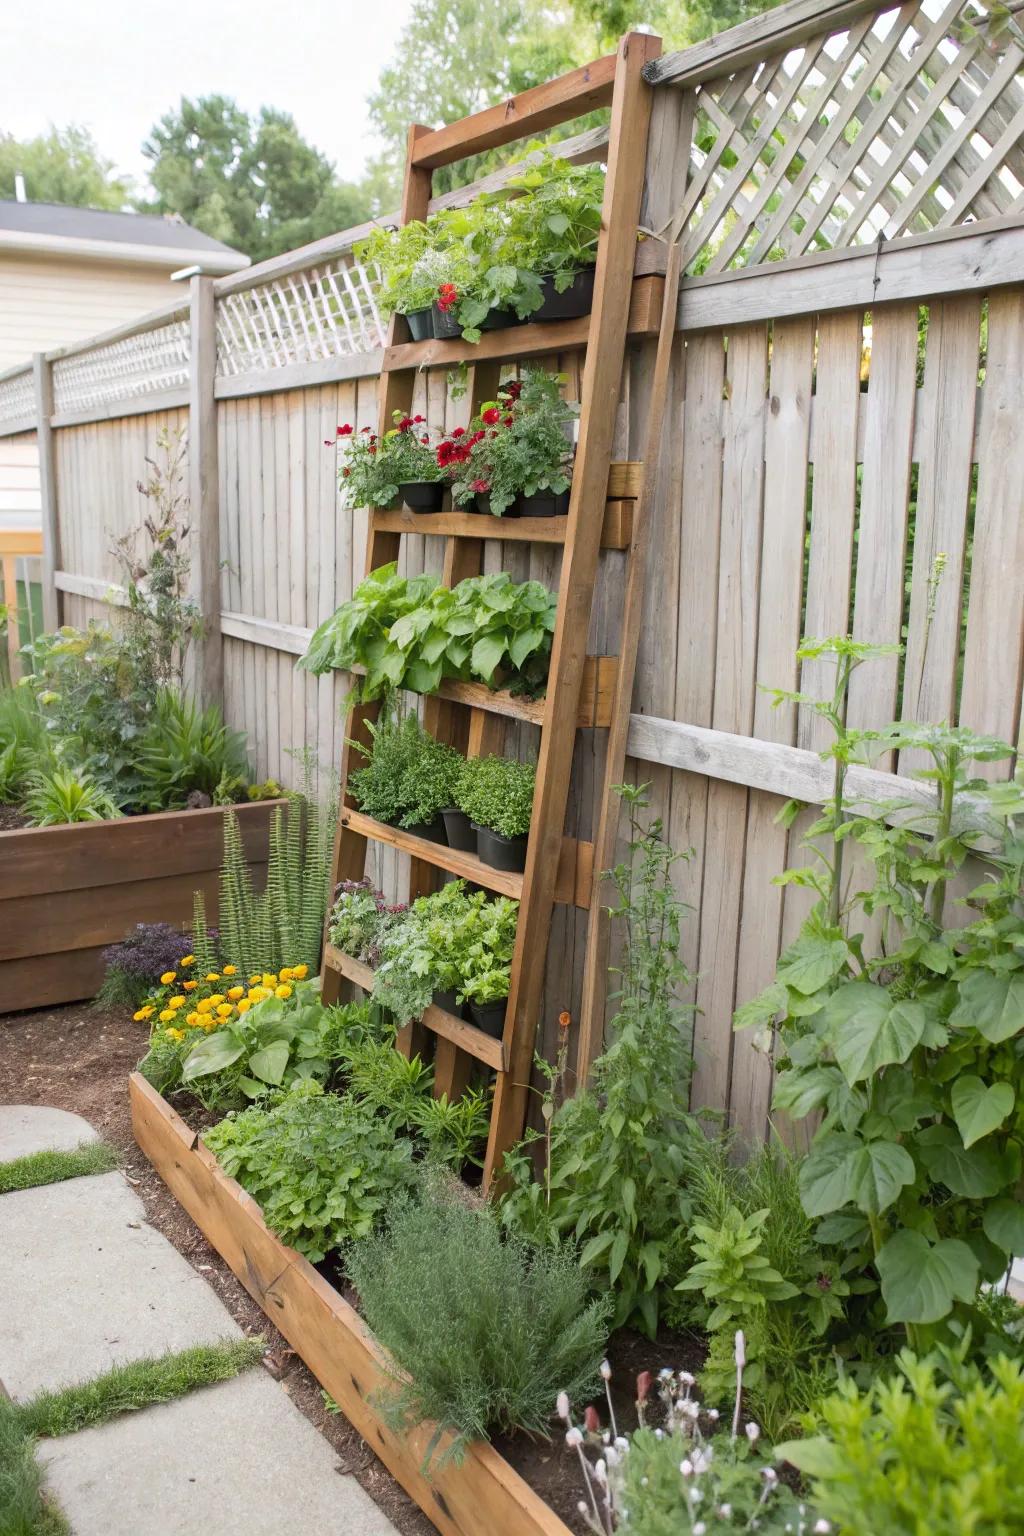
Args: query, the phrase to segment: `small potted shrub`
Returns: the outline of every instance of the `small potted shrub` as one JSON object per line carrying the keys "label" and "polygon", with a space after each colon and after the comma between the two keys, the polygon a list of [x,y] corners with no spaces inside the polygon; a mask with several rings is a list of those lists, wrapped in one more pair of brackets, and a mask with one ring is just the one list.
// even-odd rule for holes
{"label": "small potted shrub", "polygon": [[458,781],[457,798],[459,807],[470,820],[476,833],[477,852],[482,861],[494,868],[515,872],[525,869],[527,842],[531,819],[535,780],[534,765],[494,756],[467,762]]}
{"label": "small potted shrub", "polygon": [[469,897],[466,911],[452,927],[450,938],[450,955],[457,974],[456,993],[458,1003],[468,1003],[472,1019],[478,1028],[497,1039],[503,1034],[518,915],[518,902],[504,897],[487,900],[480,892]]}
{"label": "small potted shrub", "polygon": [[405,317],[413,342],[432,338],[434,327],[434,307],[441,284],[463,281],[467,261],[449,232],[449,219],[434,215],[426,221],[414,221],[395,230],[379,227],[354,249],[356,257],[364,265],[376,267],[379,273],[378,309],[385,320],[397,312]]}
{"label": "small potted shrub", "polygon": [[599,165],[575,166],[553,154],[548,154],[507,183],[508,191],[521,193],[509,205],[510,234],[522,264],[540,276],[541,301],[530,317],[535,323],[572,318],[589,313],[592,307],[594,275],[603,206],[605,174]]}
{"label": "small potted shrub", "polygon": [[464,764],[462,756],[453,748],[437,741],[424,732],[402,775],[399,787],[399,797],[405,806],[398,824],[410,832],[441,843],[446,837],[447,820],[444,814],[452,806]]}
{"label": "small potted shrub", "polygon": [[458,445],[441,453],[442,467],[451,476],[453,503],[461,505],[475,495],[478,510],[497,516],[558,516],[568,512],[573,453],[570,433],[579,408],[561,399],[560,384],[564,377],[530,369],[521,381],[510,381],[499,390],[499,399],[484,405],[479,418]]}
{"label": "small potted shrub", "polygon": [[368,507],[391,508],[401,502],[414,512],[435,513],[442,509],[445,474],[422,415],[408,416],[396,411],[394,415],[395,426],[380,438],[367,427],[357,434],[349,423],[338,427],[338,438],[346,441],[345,461],[340,468],[339,481],[343,503],[348,508]]}

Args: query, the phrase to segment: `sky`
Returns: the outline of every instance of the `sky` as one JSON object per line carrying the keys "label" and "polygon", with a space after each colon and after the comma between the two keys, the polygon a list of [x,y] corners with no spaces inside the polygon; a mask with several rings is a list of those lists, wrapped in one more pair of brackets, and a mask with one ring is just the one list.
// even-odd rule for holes
{"label": "sky", "polygon": [[141,183],[147,167],[140,146],[154,123],[183,96],[223,93],[250,112],[265,104],[292,113],[303,136],[329,157],[344,178],[357,178],[375,147],[365,104],[411,10],[411,0],[244,0],[91,0],[0,0],[0,130],[22,139],[73,121],[90,129],[101,152]]}

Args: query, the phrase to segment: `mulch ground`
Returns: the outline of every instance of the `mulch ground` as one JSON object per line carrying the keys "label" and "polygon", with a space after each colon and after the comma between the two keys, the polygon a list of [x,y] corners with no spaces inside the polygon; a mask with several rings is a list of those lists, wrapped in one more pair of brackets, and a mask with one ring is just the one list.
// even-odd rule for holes
{"label": "mulch ground", "polygon": [[136,1146],[131,1130],[127,1078],[145,1050],[146,1030],[121,1011],[96,1011],[86,1003],[59,1008],[0,1017],[0,1103],[49,1105],[82,1115],[120,1153],[127,1179],[144,1203],[149,1223],[164,1235],[213,1288],[245,1334],[264,1336],[268,1346],[267,1366],[308,1419],[323,1433],[337,1454],[339,1476],[354,1476],[404,1536],[436,1536],[435,1529],[345,1418],[326,1411],[319,1385],[182,1209]]}

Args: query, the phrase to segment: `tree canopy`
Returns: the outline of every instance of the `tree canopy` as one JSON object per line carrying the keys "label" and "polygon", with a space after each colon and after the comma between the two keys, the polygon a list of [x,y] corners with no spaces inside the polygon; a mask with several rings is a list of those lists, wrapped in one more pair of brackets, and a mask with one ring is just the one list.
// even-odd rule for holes
{"label": "tree canopy", "polygon": [[367,195],[358,186],[340,181],[326,157],[303,139],[291,115],[265,106],[253,118],[228,98],[217,95],[191,100],[183,98],[178,108],[159,119],[143,147],[155,196],[144,211],[178,214],[197,229],[243,251],[257,262],[358,222],[368,215]]}
{"label": "tree canopy", "polygon": [[72,124],[62,128],[51,127],[48,133],[21,141],[8,134],[0,134],[0,199],[15,198],[15,176],[23,174],[28,200],[118,211],[127,204],[131,191],[129,180],[115,173],[113,163],[101,155],[90,133],[84,128]]}

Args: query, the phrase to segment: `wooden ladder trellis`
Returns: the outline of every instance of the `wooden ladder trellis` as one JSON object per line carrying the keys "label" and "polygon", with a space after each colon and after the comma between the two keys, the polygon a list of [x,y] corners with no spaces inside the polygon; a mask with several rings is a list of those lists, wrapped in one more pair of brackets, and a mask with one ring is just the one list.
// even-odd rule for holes
{"label": "wooden ladder trellis", "polygon": [[[424,725],[431,734],[473,757],[501,750],[505,719],[530,720],[542,727],[526,869],[522,875],[502,874],[471,856],[376,822],[356,810],[347,791],[354,742],[368,744],[378,705],[360,703],[348,716],[341,771],[342,795],[333,866],[333,883],[363,878],[368,840],[384,842],[411,855],[409,900],[434,889],[440,870],[453,873],[521,901],[503,1039],[497,1040],[434,1005],[399,1037],[405,1052],[420,1051],[434,1035],[435,1094],[460,1095],[479,1061],[497,1073],[483,1182],[487,1188],[500,1172],[504,1154],[523,1132],[553,903],[561,901],[591,906],[594,847],[563,836],[575,736],[579,727],[609,727],[628,710],[632,678],[619,678],[617,657],[587,657],[587,641],[600,547],[633,548],[632,509],[643,482],[642,465],[611,465],[611,451],[627,333],[656,331],[664,281],[657,277],[632,280],[652,95],[640,72],[660,51],[660,39],[636,32],[623,38],[616,53],[438,131],[412,125],[409,136],[400,222],[426,218],[434,169],[544,130],[598,107],[611,106],[606,183],[591,316],[486,333],[475,347],[459,341],[408,342],[404,318],[392,318],[378,396],[380,433],[390,427],[393,412],[411,413],[417,370],[471,363],[471,409],[496,394],[501,363],[580,348],[584,353],[578,445],[568,517],[509,521],[495,525],[494,538],[564,544],[547,693],[542,701],[523,700],[473,684],[447,683],[424,701]],[[366,573],[397,559],[403,532],[432,533],[447,539],[442,581],[449,587],[482,570],[484,537],[479,516],[372,511],[369,519]],[[323,972],[324,1001],[336,1001],[343,977],[367,990],[373,983],[369,969],[327,944]]]}

